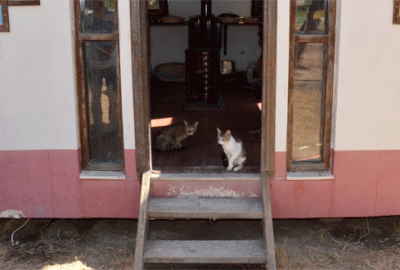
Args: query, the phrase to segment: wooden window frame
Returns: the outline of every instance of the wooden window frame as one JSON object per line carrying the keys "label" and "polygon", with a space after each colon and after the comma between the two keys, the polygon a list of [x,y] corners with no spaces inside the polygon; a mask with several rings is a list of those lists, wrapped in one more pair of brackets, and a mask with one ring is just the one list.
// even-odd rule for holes
{"label": "wooden window frame", "polygon": [[400,24],[400,0],[394,0],[393,13],[393,24]]}
{"label": "wooden window frame", "polygon": [[[83,46],[85,41],[116,41],[117,61],[117,91],[119,92],[118,99],[119,104],[121,105],[121,89],[120,66],[119,37],[118,0],[115,0],[115,14],[116,18],[115,25],[116,29],[114,34],[92,34],[82,33],[81,25],[80,0],[74,0],[74,11],[75,33],[75,52],[76,74],[76,82],[78,101],[79,125],[81,149],[80,153],[81,167],[82,170],[113,171],[124,171],[124,152],[122,152],[121,163],[113,162],[90,162],[89,145],[89,135],[87,114],[86,97],[85,71],[84,60],[84,50]],[[121,135],[121,149],[124,150],[123,140],[122,115],[121,109],[118,112],[119,116],[119,131]]]}
{"label": "wooden window frame", "polygon": [[9,21],[8,5],[8,1],[6,0],[0,0],[0,3],[2,8],[0,16],[1,16],[3,21],[3,25],[4,26],[0,27],[0,32],[10,32]]}
{"label": "wooden window frame", "polygon": [[[331,156],[330,152],[331,142],[332,116],[333,89],[335,54],[335,36],[337,1],[335,0],[330,0],[328,10],[328,35],[296,35],[295,25],[296,17],[296,0],[290,0],[290,30],[289,63],[289,75],[288,98],[288,114],[287,137],[287,154],[286,163],[287,171],[329,171],[331,168]],[[323,107],[323,120],[321,125],[322,131],[322,149],[321,153],[322,163],[311,163],[293,164],[292,160],[293,142],[293,104],[294,106],[293,97],[295,62],[295,52],[296,44],[301,42],[310,43],[320,43],[327,44],[326,59],[325,93]]]}

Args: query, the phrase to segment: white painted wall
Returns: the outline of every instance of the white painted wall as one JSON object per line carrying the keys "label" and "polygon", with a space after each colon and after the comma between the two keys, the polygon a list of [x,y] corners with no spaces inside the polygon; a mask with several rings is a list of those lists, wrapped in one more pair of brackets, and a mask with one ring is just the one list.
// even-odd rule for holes
{"label": "white painted wall", "polygon": [[[73,40],[73,6],[71,0],[41,0],[40,6],[23,6],[9,7],[10,33],[0,33],[0,150],[30,150],[53,149],[77,149],[79,145],[76,90],[75,83],[75,70]],[[124,132],[124,144],[126,149],[135,149],[135,144],[133,112],[131,53],[129,1],[120,1],[119,17],[120,23],[121,84]]]}
{"label": "white painted wall", "polygon": [[135,149],[134,115],[133,104],[133,89],[131,55],[131,38],[130,15],[130,5],[129,1],[118,1],[119,13],[119,19],[120,41],[120,61],[121,83],[122,116],[123,120],[124,144],[124,149]]}
{"label": "white painted wall", "polygon": [[76,109],[76,94],[74,78],[74,70],[70,0],[41,0],[40,6],[9,6],[9,15],[10,33],[0,33],[0,150],[67,149],[77,149],[78,145]]}
{"label": "white painted wall", "polygon": [[[10,26],[10,33],[0,33],[0,150],[71,149],[79,148],[75,81],[74,76],[72,6],[70,0],[41,0],[41,6],[20,6],[9,8]],[[335,150],[359,150],[400,149],[400,41],[400,25],[392,25],[392,0],[354,0],[350,1],[339,1],[338,18],[338,46],[334,115],[334,129],[333,134]],[[278,0],[277,92],[276,151],[286,151],[286,146],[289,19],[289,0]],[[135,149],[133,116],[129,8],[129,1],[120,1],[119,5],[122,100],[125,149]],[[184,61],[184,51],[187,47],[187,27],[151,27],[152,64],[153,68],[158,62],[153,59],[161,59],[159,62]],[[242,68],[241,63],[258,59],[259,53],[257,31],[256,27],[236,27],[239,33],[236,37],[232,26],[229,31],[228,59],[237,60],[238,69]],[[187,11],[187,16],[199,13],[200,9],[194,1],[184,1],[170,0],[170,14],[181,16]],[[215,14],[230,11],[245,16],[250,15],[250,3],[239,1],[229,1],[230,10],[218,9],[220,4],[226,5],[228,1],[214,1],[213,10]],[[255,43],[254,49],[249,43],[254,34]],[[245,54],[239,54],[243,47]]]}
{"label": "white painted wall", "polygon": [[[184,51],[188,48],[188,26],[180,26],[178,27],[151,27],[150,32],[151,56],[151,67],[153,68],[158,64],[170,62],[185,62],[185,55]],[[221,60],[235,60],[237,70],[245,70],[249,62],[257,61],[262,51],[258,45],[259,38],[257,34],[258,30],[258,26],[228,26],[227,56],[223,54],[223,49],[221,52]],[[230,12],[245,17],[251,15],[251,0],[212,0],[212,13],[216,16],[222,13]],[[186,1],[176,0],[169,0],[169,14],[189,19],[190,16],[199,15],[201,12],[199,0],[190,0]]]}
{"label": "white painted wall", "polygon": [[335,139],[335,150],[375,150],[400,149],[400,25],[392,25],[393,0],[375,0],[351,1],[341,0],[340,20],[338,67],[336,97],[337,107],[335,112],[336,116]]}
{"label": "white painted wall", "polygon": [[277,71],[276,94],[276,128],[275,145],[276,151],[286,151],[287,114],[288,106],[288,82],[289,60],[289,42],[290,0],[278,0],[278,11],[277,34]]}

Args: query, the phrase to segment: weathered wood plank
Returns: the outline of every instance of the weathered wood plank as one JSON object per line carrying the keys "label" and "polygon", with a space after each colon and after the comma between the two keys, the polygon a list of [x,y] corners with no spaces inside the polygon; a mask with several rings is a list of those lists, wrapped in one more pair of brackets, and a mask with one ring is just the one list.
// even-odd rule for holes
{"label": "weathered wood plank", "polygon": [[147,213],[148,205],[150,190],[150,171],[143,174],[141,190],[140,205],[138,221],[137,234],[136,240],[135,253],[134,270],[140,270],[144,269],[144,263],[143,258],[145,241],[147,237],[148,233],[148,217]]}
{"label": "weathered wood plank", "polygon": [[327,43],[329,40],[329,36],[327,35],[295,35],[295,42],[315,43]]}
{"label": "weathered wood plank", "polygon": [[266,243],[267,259],[267,266],[269,270],[276,270],[275,250],[272,217],[269,177],[274,177],[275,170],[274,166],[275,150],[275,142],[276,88],[277,60],[276,51],[277,53],[277,0],[270,1],[264,1],[263,12],[263,37],[264,35],[263,50],[263,104],[266,104],[267,108],[263,106],[262,115],[263,119],[262,128],[262,151],[261,162],[262,195],[264,216],[263,220],[264,230],[263,230]]}
{"label": "weathered wood plank", "polygon": [[151,131],[150,133],[149,88],[150,83],[149,80],[149,46],[147,1],[130,0],[131,20],[131,36],[132,66],[133,88],[134,119],[135,129],[135,141],[137,174],[141,175],[151,168],[150,137]]}
{"label": "weathered wood plank", "polygon": [[165,173],[155,174],[150,175],[152,180],[161,181],[175,181],[189,180],[193,181],[222,180],[244,180],[261,181],[261,174],[243,174],[233,173],[211,174],[186,174],[182,173],[178,174],[169,174]]}
{"label": "weathered wood plank", "polygon": [[25,6],[40,5],[40,0],[11,0],[13,1],[8,1],[8,5],[11,6]]}
{"label": "weathered wood plank", "polygon": [[274,237],[273,229],[272,212],[271,203],[270,190],[269,177],[268,173],[262,173],[262,195],[264,215],[263,224],[263,230],[267,252],[267,261],[268,261],[267,265],[269,270],[276,270],[275,250]]}
{"label": "weathered wood plank", "polygon": [[119,35],[118,33],[112,34],[100,34],[102,35],[96,34],[84,34],[80,33],[78,39],[81,41],[118,41],[119,39]]}
{"label": "weathered wood plank", "polygon": [[332,119],[333,94],[334,80],[335,58],[335,51],[336,29],[336,12],[337,0],[330,0],[329,5],[329,27],[328,31],[329,35],[329,39],[327,53],[327,62],[326,81],[325,98],[324,115],[323,113],[324,120],[323,125],[323,145],[322,160],[325,165],[324,170],[330,170],[331,164],[330,166],[331,158],[330,154],[331,148],[331,141]]}
{"label": "weathered wood plank", "polygon": [[295,39],[296,37],[295,32],[296,10],[296,0],[290,0],[290,25],[289,48],[289,68],[288,99],[288,114],[287,129],[286,166],[287,170],[291,171],[292,161],[293,135],[293,121],[294,117],[293,106],[293,101],[294,103],[293,97],[295,65]]}
{"label": "weathered wood plank", "polygon": [[150,218],[166,218],[177,219],[181,218],[188,219],[198,218],[211,219],[263,219],[263,208],[261,199],[253,198],[234,199],[224,198],[152,198],[149,203],[148,214]]}
{"label": "weathered wood plank", "polygon": [[261,172],[267,171],[274,175],[275,167],[275,147],[276,95],[276,86],[277,64],[277,0],[271,0],[267,1],[264,1],[263,10],[263,34],[262,57],[263,64],[262,89],[262,126],[261,157]]}
{"label": "weathered wood plank", "polygon": [[206,264],[214,263],[229,264],[244,263],[263,264],[267,262],[265,246],[263,240],[245,240],[223,241],[167,241],[163,240],[159,241],[154,240],[147,242],[144,255],[144,259],[146,263],[208,263]]}

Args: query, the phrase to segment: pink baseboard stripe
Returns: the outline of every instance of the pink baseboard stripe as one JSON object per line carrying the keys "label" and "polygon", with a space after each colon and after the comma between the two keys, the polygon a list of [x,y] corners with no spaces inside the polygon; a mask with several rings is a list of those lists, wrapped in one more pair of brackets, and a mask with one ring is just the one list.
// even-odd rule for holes
{"label": "pink baseboard stripe", "polygon": [[354,217],[400,215],[400,175],[397,168],[400,162],[400,150],[379,150],[377,151],[332,151],[333,163],[332,169],[334,180],[321,180],[287,181],[285,165],[286,153],[278,152],[275,156],[275,178],[271,180],[271,198],[274,218],[307,218],[330,217]]}
{"label": "pink baseboard stripe", "polygon": [[136,157],[135,150],[125,150],[126,180],[79,180],[80,171],[79,150],[30,150],[28,151],[0,151],[0,213],[9,210],[21,211],[25,217],[38,218],[92,218],[97,217],[120,218],[137,218],[139,205],[140,185],[136,175]]}
{"label": "pink baseboard stripe", "polygon": [[[25,217],[44,218],[137,218],[139,209],[140,183],[136,174],[136,150],[125,150],[125,180],[80,179],[79,150],[33,150],[31,151],[0,151],[0,214],[8,210],[21,211]],[[332,151],[334,179],[324,180],[286,180],[286,154],[278,151],[275,156],[275,177],[270,181],[273,218],[361,217],[370,216],[400,215],[400,175],[397,170],[400,160],[400,150],[381,150],[377,151]],[[173,181],[158,181],[152,185],[152,197],[196,196],[255,197],[260,196],[261,190],[259,181],[213,181],[201,182],[188,180],[183,182]]]}

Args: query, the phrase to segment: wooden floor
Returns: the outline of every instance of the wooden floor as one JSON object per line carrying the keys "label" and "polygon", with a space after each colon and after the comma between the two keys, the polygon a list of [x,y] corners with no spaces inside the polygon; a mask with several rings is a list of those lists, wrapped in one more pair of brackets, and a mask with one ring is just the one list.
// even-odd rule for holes
{"label": "wooden floor", "polygon": [[199,125],[196,133],[182,142],[186,149],[181,151],[169,152],[152,151],[152,160],[153,170],[165,173],[221,173],[227,171],[222,165],[222,147],[217,144],[217,127],[223,131],[230,129],[234,135],[240,136],[244,142],[247,153],[247,161],[245,167],[238,173],[259,173],[260,164],[261,120],[261,90],[247,85],[244,76],[234,81],[224,82],[221,86],[221,91],[226,103],[221,110],[182,110],[179,105],[184,102],[185,94],[185,83],[166,83],[152,79],[151,96],[151,121],[152,139],[164,126],[185,120],[191,124],[199,120]]}

